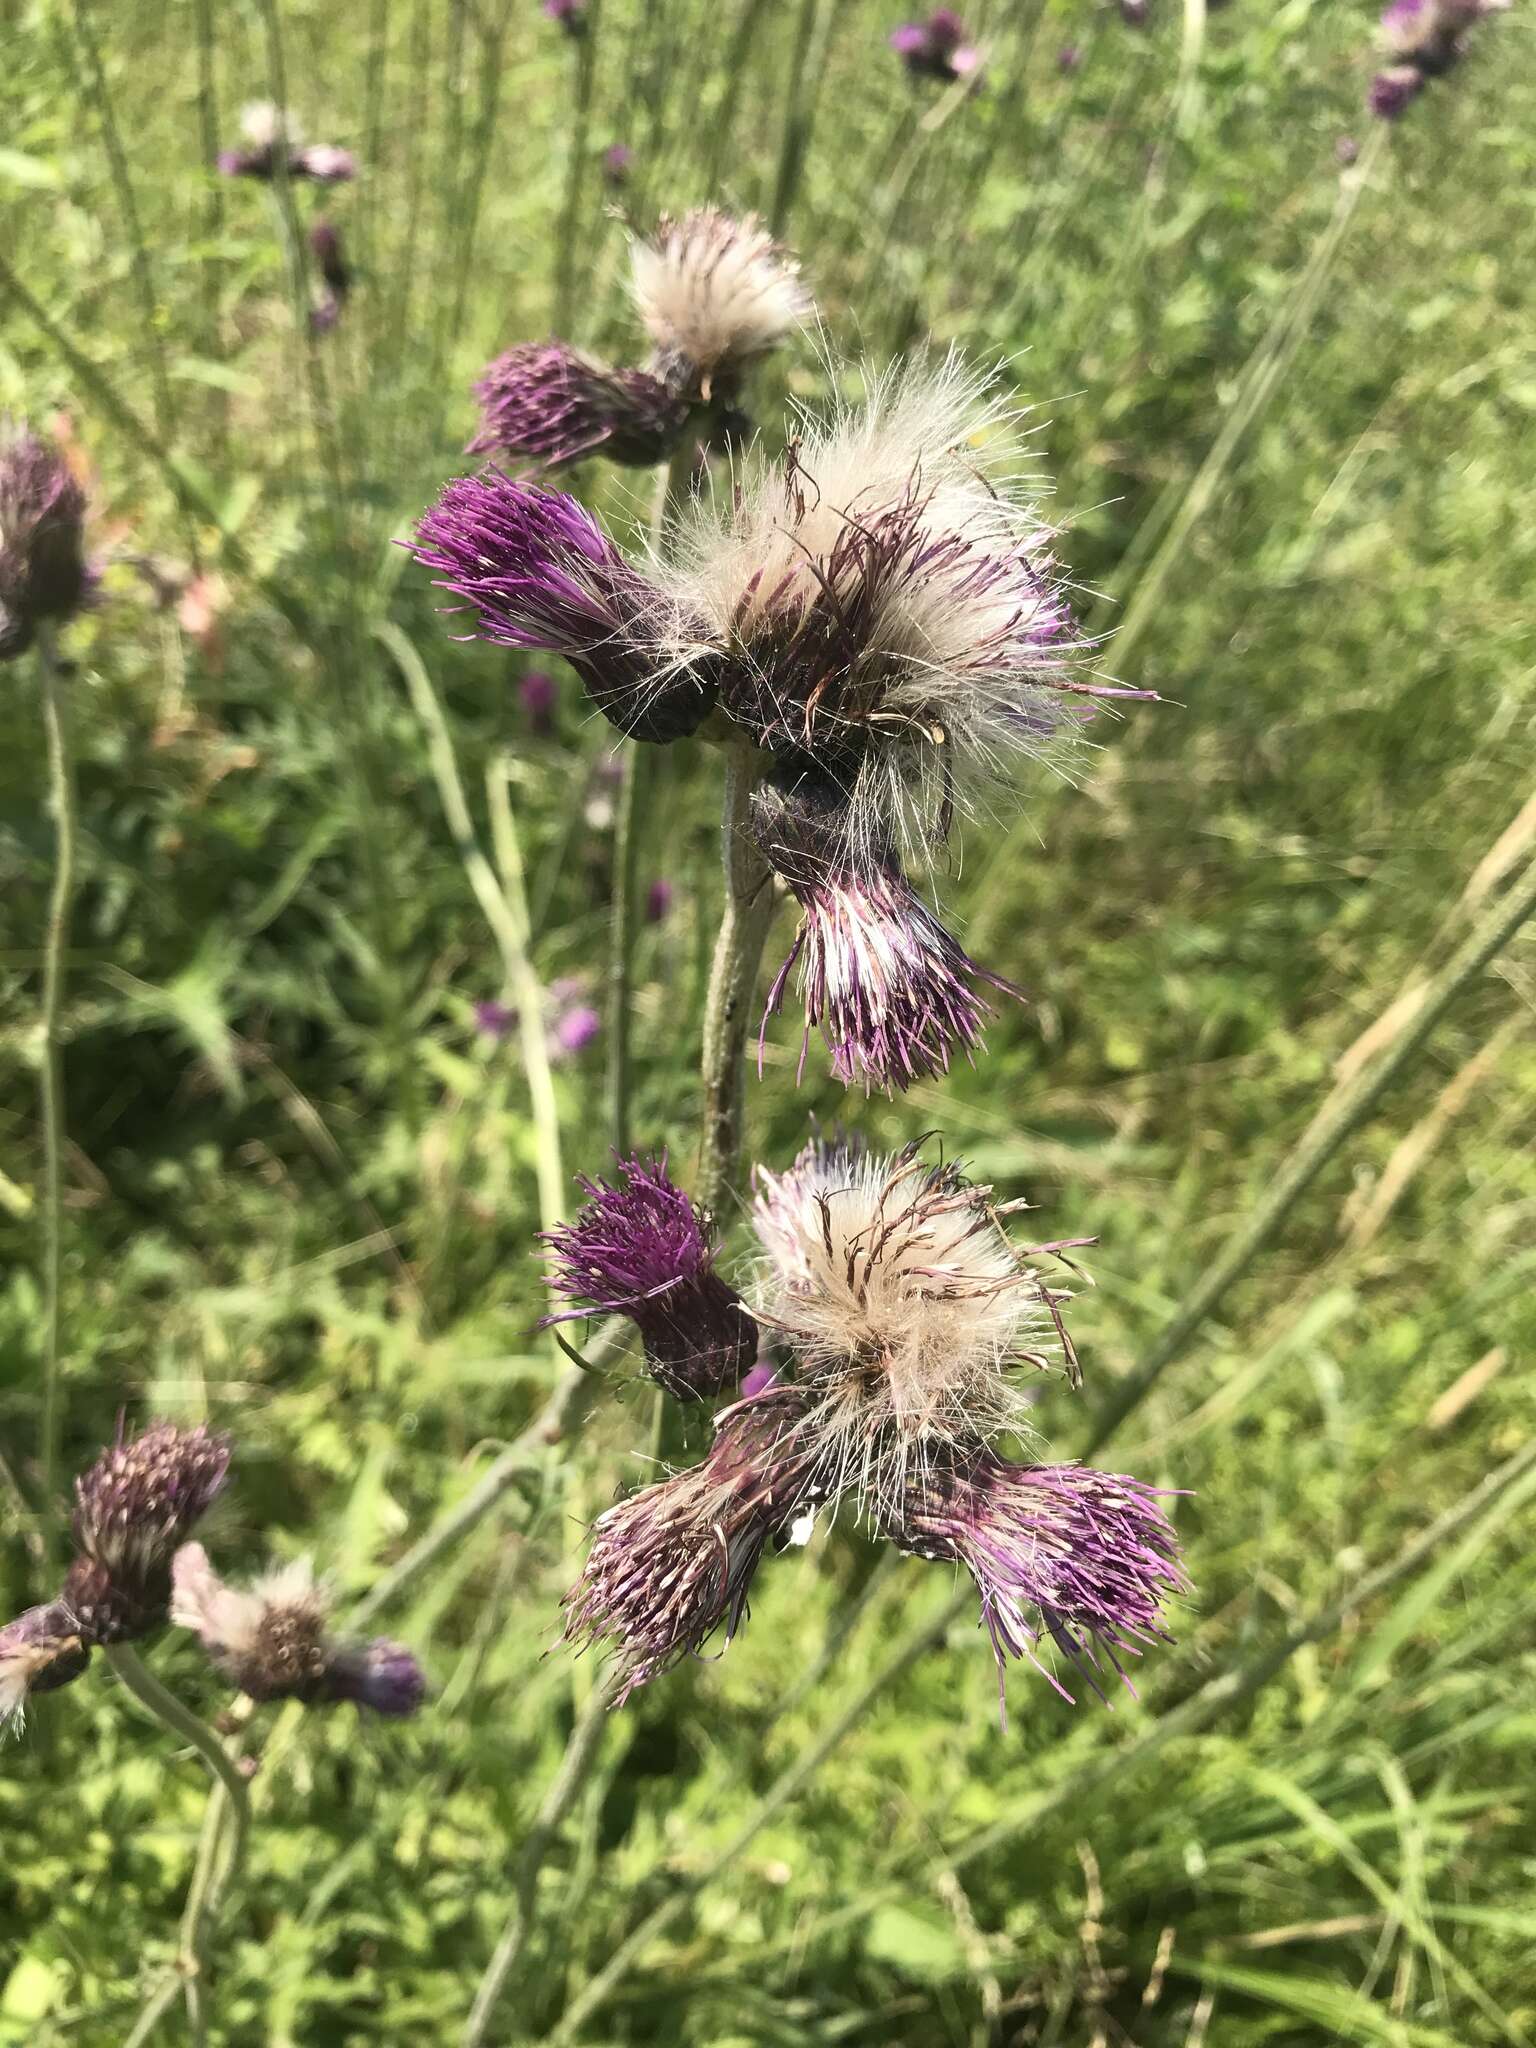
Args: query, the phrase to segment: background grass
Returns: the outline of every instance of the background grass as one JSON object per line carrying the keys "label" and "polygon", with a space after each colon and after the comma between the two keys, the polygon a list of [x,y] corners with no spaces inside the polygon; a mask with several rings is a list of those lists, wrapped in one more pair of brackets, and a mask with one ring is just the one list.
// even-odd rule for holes
{"label": "background grass", "polygon": [[[1105,722],[1078,787],[1031,787],[1023,817],[973,827],[945,897],[973,951],[1030,990],[975,1069],[891,1103],[845,1104],[779,1030],[749,1104],[752,1153],[782,1163],[815,1113],[891,1143],[931,1127],[1057,1236],[1100,1235],[1076,1321],[1089,1387],[1037,1411],[1062,1456],[1264,1189],[1381,1012],[1453,947],[1536,836],[1536,814],[1480,869],[1531,794],[1536,533],[1530,22],[1498,21],[1364,165],[1340,174],[1338,138],[1363,134],[1370,17],[1339,5],[1155,9],[1144,35],[1087,1],[990,7],[984,94],[914,93],[883,41],[898,12],[857,0],[603,0],[576,44],[522,0],[97,7],[12,6],[0,85],[0,246],[51,330],[13,293],[0,332],[0,406],[69,433],[92,477],[104,602],[72,631],[85,868],[70,961],[66,1446],[73,1471],[127,1414],[209,1414],[240,1446],[221,1557],[307,1550],[360,1593],[534,1411],[557,1367],[537,1340],[535,1144],[516,1041],[488,1044],[471,1011],[501,980],[397,665],[373,629],[393,620],[432,672],[487,845],[486,770],[509,777],[541,979],[602,978],[610,849],[607,741],[567,678],[554,737],[526,730],[507,656],[451,641],[396,539],[460,458],[472,374],[497,347],[547,333],[634,352],[604,147],[629,142],[635,217],[709,197],[772,211],[801,253],[831,337],[878,360],[926,335],[1008,360],[1070,528],[1064,548],[1096,623],[1130,622],[1115,668],[1171,701]],[[1530,1771],[1536,1567],[1524,1491],[1212,1722],[1094,1779],[1213,1677],[1264,1652],[1531,1440],[1535,956],[1525,940],[1459,1000],[1420,1061],[1105,1455],[1171,1486],[1198,1593],[1134,1702],[1072,1710],[1026,1671],[1000,1733],[991,1660],[968,1620],[882,1691],[827,1762],[649,1949],[580,2037],[618,2043],[1506,2043],[1536,2033]],[[436,1703],[403,1731],[286,1715],[264,1733],[254,1863],[218,1945],[213,2038],[244,2046],[453,2040],[508,1907],[508,1868],[594,1674],[546,1649],[592,1513],[646,1470],[650,1406],[629,1373],[389,1620],[430,1662]],[[628,1927],[717,1852],[951,1586],[839,1526],[765,1570],[750,1627],[724,1660],[681,1669],[625,1710],[543,1876],[538,1926],[492,2039],[542,2040]],[[0,1761],[0,2043],[118,2043],[173,1947],[205,1786],[103,1673],[48,1702]],[[35,675],[18,664],[2,696],[0,1595],[37,1598],[37,961],[52,856]],[[672,748],[655,762],[642,866],[679,893],[641,942],[635,1131],[691,1157],[700,994],[717,915],[714,762]],[[364,169],[327,203],[360,270],[341,328],[312,349],[295,321],[280,205],[207,169],[254,96],[284,98]],[[558,1070],[566,1169],[602,1165],[601,1047]],[[764,430],[826,374],[802,348],[758,381]],[[217,630],[199,636],[155,591],[198,567],[218,599]],[[155,1668],[209,1713],[222,1701],[190,1650],[167,1640]],[[1192,479],[1248,406],[1203,518],[1180,521]],[[581,485],[620,524],[647,488],[591,465]]]}

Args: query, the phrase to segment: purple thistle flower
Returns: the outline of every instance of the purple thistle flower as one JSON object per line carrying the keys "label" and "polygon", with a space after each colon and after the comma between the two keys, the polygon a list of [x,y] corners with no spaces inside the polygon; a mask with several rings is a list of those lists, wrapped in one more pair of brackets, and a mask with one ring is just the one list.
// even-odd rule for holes
{"label": "purple thistle flower", "polygon": [[443,586],[477,613],[479,634],[496,644],[560,652],[577,669],[594,704],[620,730],[633,738],[662,742],[689,736],[712,708],[715,691],[708,660],[682,667],[664,652],[667,636],[685,636],[696,647],[699,631],[681,618],[678,608],[625,558],[577,500],[492,471],[450,481],[419,524],[414,552]]}
{"label": "purple thistle flower", "polygon": [[483,999],[473,1004],[476,1027],[481,1034],[498,1044],[505,1039],[518,1021],[518,1012],[497,999]]}
{"label": "purple thistle flower", "polygon": [[1359,154],[1358,144],[1352,136],[1342,133],[1335,142],[1334,151],[1335,160],[1343,169],[1355,164]]}
{"label": "purple thistle flower", "polygon": [[1073,73],[1080,67],[1082,60],[1082,52],[1079,46],[1068,43],[1059,50],[1057,58],[1057,68],[1064,75]]}
{"label": "purple thistle flower", "polygon": [[615,142],[607,147],[603,154],[602,165],[604,179],[610,186],[620,187],[627,183],[633,161],[633,149],[621,142]]}
{"label": "purple thistle flower", "polygon": [[297,150],[289,157],[288,168],[290,177],[306,179],[319,184],[332,185],[352,181],[356,175],[356,160],[352,152],[333,145],[317,144]]}
{"label": "purple thistle flower", "polygon": [[545,671],[531,671],[524,675],[518,686],[518,701],[531,730],[537,737],[547,737],[554,731],[554,717],[557,695],[554,679]]}
{"label": "purple thistle flower", "polygon": [[244,1590],[227,1584],[215,1570],[201,1544],[185,1544],[174,1556],[171,1619],[196,1634],[214,1667],[224,1679],[257,1703],[289,1698],[314,1706],[349,1701],[394,1719],[414,1713],[425,1696],[425,1681],[416,1660],[400,1645],[384,1638],[357,1645],[339,1641],[329,1631],[329,1603],[306,1560],[282,1567]]}
{"label": "purple thistle flower", "polygon": [[97,1645],[136,1639],[158,1627],[167,1617],[172,1556],[224,1487],[231,1453],[229,1442],[201,1425],[189,1430],[164,1421],[110,1447],[76,1483],[76,1505],[72,1525],[78,1555],[64,1578],[63,1599],[77,1620],[82,1639]]}
{"label": "purple thistle flower", "polygon": [[1428,79],[1447,75],[1464,55],[1470,30],[1484,17],[1507,8],[1508,0],[1393,0],[1380,17],[1380,43],[1390,62],[1372,81],[1367,104],[1374,115],[1391,121],[1400,117]]}
{"label": "purple thistle flower", "polygon": [[58,451],[24,430],[0,446],[0,660],[21,654],[31,644],[38,622],[67,619],[81,609],[92,580],[82,551],[86,496]]}
{"label": "purple thistle flower", "polygon": [[561,1010],[557,1016],[551,1034],[551,1050],[554,1057],[574,1057],[588,1048],[601,1033],[602,1019],[597,1009],[589,1003],[575,1003]]}
{"label": "purple thistle flower", "polygon": [[976,72],[981,63],[980,50],[965,44],[965,29],[957,13],[947,7],[934,10],[926,22],[904,23],[888,36],[889,47],[900,56],[911,76],[953,83]]}
{"label": "purple thistle flower", "polygon": [[1002,1681],[1008,1659],[1029,1658],[1070,1702],[1074,1698],[1037,1658],[1035,1646],[1047,1634],[1100,1698],[1106,1698],[1099,1681],[1112,1669],[1135,1695],[1120,1661],[1153,1641],[1172,1641],[1161,1617],[1166,1599],[1189,1592],[1175,1532],[1158,1504],[1158,1491],[1135,1479],[1074,1465],[1022,1467],[979,1447],[941,1455],[911,1477],[892,1532],[900,1547],[924,1557],[962,1563],[973,1576]]}
{"label": "purple thistle flower", "polygon": [[598,1518],[583,1574],[566,1598],[566,1641],[583,1646],[602,1641],[614,1646],[622,1681],[615,1705],[704,1645],[723,1626],[728,1644],[746,1615],[751,1584],[766,1547],[781,1536],[809,1501],[807,1460],[792,1445],[799,1404],[792,1391],[784,1390],[733,1405],[717,1416],[711,1449],[700,1463],[621,1501]]}
{"label": "purple thistle flower", "polygon": [[339,232],[334,223],[322,218],[311,226],[309,238],[311,250],[320,276],[327,288],[339,297],[344,297],[352,284],[352,274],[345,257]]}
{"label": "purple thistle flower", "polygon": [[559,341],[520,344],[494,360],[473,388],[483,416],[480,429],[466,447],[469,454],[500,451],[543,468],[561,467],[598,452],[622,466],[652,466],[667,457],[687,425],[689,406],[646,371],[611,369]]}
{"label": "purple thistle flower", "polygon": [[1368,97],[1369,111],[1378,118],[1391,121],[1401,118],[1407,108],[1423,89],[1424,79],[1420,71],[1411,64],[1391,66],[1372,79]]}
{"label": "purple thistle flower", "polygon": [[1147,27],[1150,17],[1150,0],[1119,0],[1119,10],[1123,21],[1128,26],[1139,30]]}
{"label": "purple thistle flower", "polygon": [[597,1313],[626,1315],[639,1328],[649,1369],[659,1385],[679,1400],[707,1399],[739,1381],[757,1354],[757,1331],[735,1291],[714,1270],[715,1247],[709,1222],[684,1192],[669,1180],[665,1158],[648,1162],[637,1157],[618,1161],[618,1180],[580,1179],[587,1201],[573,1221],[543,1236],[551,1251],[551,1288],[581,1305],[544,1318],[546,1327]]}
{"label": "purple thistle flower", "polygon": [[588,27],[586,16],[587,0],[543,0],[543,12],[547,18],[556,23],[569,35],[575,38],[585,34]]}
{"label": "purple thistle flower", "polygon": [[969,1055],[979,1043],[988,1007],[971,986],[977,980],[1024,1001],[1016,986],[973,961],[914,894],[890,845],[856,848],[850,837],[846,795],[828,777],[781,771],[753,792],[751,832],[770,866],[786,882],[803,911],[802,926],[768,994],[763,1023],[780,1008],[791,970],[798,964],[806,1018],[798,1068],[802,1073],[812,1025],[822,1030],[838,1081],[893,1091],[947,1071],[956,1051]]}
{"label": "purple thistle flower", "polygon": [[672,883],[664,878],[658,878],[651,883],[647,892],[645,911],[646,922],[654,925],[663,923],[669,915],[673,904],[674,892]]}
{"label": "purple thistle flower", "polygon": [[754,1399],[770,1390],[778,1381],[778,1372],[770,1360],[760,1359],[745,1376],[740,1384],[739,1397],[743,1400]]}
{"label": "purple thistle flower", "polygon": [[330,144],[303,145],[299,124],[289,112],[267,101],[248,105],[241,114],[241,128],[248,147],[220,152],[216,159],[218,170],[224,175],[270,181],[274,178],[279,161],[285,162],[289,177],[328,185],[350,181],[356,174],[356,161],[351,152]]}
{"label": "purple thistle flower", "polygon": [[55,1690],[77,1679],[89,1664],[90,1644],[82,1637],[77,1619],[65,1602],[58,1600],[30,1609],[0,1629],[0,1732],[24,1715],[28,1698]]}

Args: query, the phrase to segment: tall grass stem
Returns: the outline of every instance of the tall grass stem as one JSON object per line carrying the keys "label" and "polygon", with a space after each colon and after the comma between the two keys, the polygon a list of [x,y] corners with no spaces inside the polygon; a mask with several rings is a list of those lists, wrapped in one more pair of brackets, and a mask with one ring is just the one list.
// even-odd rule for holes
{"label": "tall grass stem", "polygon": [[707,992],[703,1028],[703,1125],[696,1195],[705,1209],[720,1215],[738,1186],[743,1140],[745,1050],[759,965],[776,906],[770,870],[749,836],[749,804],[757,769],[756,753],[745,741],[726,742],[721,837],[726,899]]}
{"label": "tall grass stem", "polygon": [[42,1294],[44,1362],[40,1454],[43,1514],[50,1524],[59,1514],[57,1495],[63,1426],[62,1350],[63,1206],[63,1153],[67,1108],[61,1036],[71,918],[76,883],[78,820],[69,678],[60,660],[52,626],[44,622],[38,629],[37,651],[47,755],[49,796],[54,828],[54,865],[44,942],[41,1029],[41,1109],[44,1151]]}

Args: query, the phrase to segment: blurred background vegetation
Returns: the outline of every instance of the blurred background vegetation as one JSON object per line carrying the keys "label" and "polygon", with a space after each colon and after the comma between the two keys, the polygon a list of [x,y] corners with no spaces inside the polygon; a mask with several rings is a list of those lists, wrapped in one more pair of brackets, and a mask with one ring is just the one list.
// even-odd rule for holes
{"label": "blurred background vegetation", "polygon": [[[846,1103],[778,1027],[749,1103],[751,1155],[783,1164],[815,1115],[892,1144],[930,1127],[1054,1236],[1100,1236],[1075,1320],[1088,1386],[1037,1411],[1061,1457],[1250,1211],[1329,1094],[1391,1039],[1393,1004],[1445,959],[1532,848],[1536,550],[1535,66],[1528,16],[1497,21],[1390,134],[1364,115],[1373,21],[1363,6],[1152,1],[1143,27],[1092,0],[991,0],[968,20],[987,57],[983,91],[914,85],[885,44],[899,0],[592,0],[579,38],[523,0],[12,2],[0,75],[0,407],[65,439],[91,481],[103,600],[71,633],[84,864],[67,1002],[66,1469],[75,1471],[126,1415],[209,1416],[239,1443],[219,1552],[231,1564],[304,1551],[361,1594],[532,1417],[561,1365],[537,1337],[537,1143],[518,1045],[476,1027],[502,973],[440,800],[399,653],[414,648],[438,689],[481,842],[510,858],[486,790],[508,790],[540,980],[602,997],[613,803],[608,736],[563,674],[553,733],[532,729],[510,656],[452,640],[397,539],[462,457],[472,376],[498,348],[553,332],[636,360],[621,221],[711,198],[767,212],[799,251],[833,344],[878,360],[929,336],[1008,363],[1068,531],[1062,547],[1115,673],[1168,699],[1099,723],[1081,778],[972,828],[944,896],[970,951],[1027,987],[976,1068],[892,1102]],[[543,1870],[534,1935],[490,2039],[545,2040],[628,1928],[669,1897],[680,1907],[576,2035],[618,2044],[1500,2044],[1536,2034],[1531,1776],[1536,1569],[1527,1485],[1223,1707],[1170,1721],[1213,1680],[1249,1669],[1531,1441],[1536,956],[1527,938],[1480,976],[1103,1458],[1172,1487],[1197,1593],[1132,1700],[1074,1710],[1025,1670],[1000,1732],[992,1662],[969,1617],[871,1693],[868,1681],[951,1586],[839,1525],[764,1569],[750,1626],[724,1659],[682,1668],[609,1722],[602,1759]],[[256,1724],[255,1853],[219,1941],[212,2039],[246,2048],[453,2040],[510,1903],[508,1870],[595,1674],[548,1648],[591,1514],[649,1470],[650,1410],[630,1367],[387,1618],[429,1661],[435,1703],[403,1731],[313,1715]],[[200,1774],[101,1672],[41,1708],[0,1758],[0,2044],[118,2044],[171,1953],[206,1793]],[[18,663],[0,695],[0,1236],[0,1594],[8,1614],[38,1594],[37,970],[52,856],[36,678]],[[642,869],[676,895],[640,940],[635,1133],[687,1164],[696,1142],[697,1011],[719,909],[716,766],[704,748],[654,762]],[[323,202],[213,173],[258,96],[359,155],[357,184],[321,196],[358,270],[340,326],[311,343],[285,253]],[[556,1066],[566,1176],[605,1163],[601,1039]],[[754,385],[765,434],[828,373],[803,346]],[[616,524],[642,516],[647,481],[588,465],[578,486]],[[223,1703],[188,1648],[166,1641],[155,1667],[205,1711]]]}

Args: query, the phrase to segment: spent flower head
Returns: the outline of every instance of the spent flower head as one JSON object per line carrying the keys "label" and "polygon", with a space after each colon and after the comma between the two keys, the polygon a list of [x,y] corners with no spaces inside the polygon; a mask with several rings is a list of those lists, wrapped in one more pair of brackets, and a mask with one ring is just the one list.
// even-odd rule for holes
{"label": "spent flower head", "polygon": [[494,360],[474,387],[482,422],[466,453],[500,452],[546,469],[562,466],[598,452],[619,465],[649,466],[666,459],[687,425],[690,407],[646,371],[612,369],[562,342],[520,344]]}
{"label": "spent flower head", "polygon": [[899,1546],[924,1557],[962,1564],[975,1580],[1001,1680],[1008,1660],[1029,1658],[1070,1702],[1073,1697],[1036,1654],[1043,1637],[1049,1637],[1094,1693],[1105,1698],[1101,1682],[1113,1672],[1134,1692],[1121,1662],[1154,1641],[1171,1642],[1162,1614],[1166,1601],[1189,1590],[1176,1535],[1160,1505],[1158,1491],[1135,1479],[1073,1464],[1031,1467],[1014,1464],[977,1445],[942,1451],[913,1472],[888,1524]]}
{"label": "spent flower head", "polygon": [[30,1609],[0,1629],[0,1733],[22,1722],[29,1699],[64,1686],[80,1676],[89,1663],[90,1647],[67,1601],[57,1600]]}
{"label": "spent flower head", "polygon": [[83,551],[85,495],[59,451],[24,429],[5,432],[0,440],[0,659],[21,654],[31,643],[39,623],[66,620],[80,609],[89,591],[91,579]]}
{"label": "spent flower head", "polygon": [[891,33],[888,46],[900,56],[910,75],[950,84],[975,76],[981,67],[981,51],[966,41],[966,30],[956,11],[940,7],[924,21],[903,24]]}
{"label": "spent flower head", "polygon": [[306,1704],[329,1704],[347,1700],[392,1718],[414,1713],[425,1697],[425,1681],[412,1655],[386,1638],[360,1645],[340,1641],[331,1634],[329,1603],[306,1559],[286,1565],[242,1589],[230,1585],[218,1575],[201,1544],[191,1543],[178,1550],[173,1565],[172,1621],[196,1634],[217,1672],[257,1703],[290,1698]]}
{"label": "spent flower head", "polygon": [[650,235],[631,240],[632,290],[640,318],[654,345],[653,371],[675,395],[692,399],[728,398],[739,370],[780,343],[812,313],[812,300],[794,261],[755,214],[737,218],[715,208],[698,208],[679,217],[663,216]]}
{"label": "spent flower head", "polygon": [[768,1545],[783,1539],[810,1499],[810,1467],[804,1446],[798,1443],[799,1399],[792,1390],[771,1390],[729,1407],[717,1417],[712,1444],[703,1461],[621,1501],[598,1518],[583,1574],[566,1598],[566,1640],[582,1646],[600,1641],[613,1647],[621,1681],[615,1704],[704,1645],[722,1627],[728,1644],[746,1614],[752,1579]]}
{"label": "spent flower head", "polygon": [[587,1200],[573,1221],[543,1236],[551,1254],[551,1287],[578,1304],[544,1319],[554,1325],[596,1313],[621,1313],[640,1330],[648,1367],[659,1384],[680,1401],[708,1398],[735,1384],[749,1370],[757,1353],[757,1332],[738,1295],[714,1269],[718,1247],[710,1221],[668,1176],[665,1159],[619,1159],[615,1180],[580,1179]]}
{"label": "spent flower head", "polygon": [[158,1628],[167,1616],[173,1555],[224,1488],[231,1454],[229,1441],[200,1425],[189,1429],[162,1421],[109,1447],[76,1483],[76,1505],[72,1525],[77,1554],[65,1577],[63,1596],[87,1643],[102,1644],[132,1640]]}
{"label": "spent flower head", "polygon": [[994,1204],[990,1187],[970,1184],[953,1164],[925,1164],[915,1144],[886,1157],[848,1143],[817,1140],[783,1174],[757,1168],[752,1218],[763,1253],[753,1301],[757,1319],[785,1349],[806,1408],[795,1439],[812,1456],[817,1482],[829,1495],[851,1489],[883,1511],[892,1508],[937,1456],[1025,1426],[1025,1405],[1014,1376],[1021,1367],[1060,1367],[1075,1381],[1076,1359],[1061,1316],[1067,1293],[1046,1281],[1036,1263],[1092,1240],[1022,1248],[1010,1241],[1003,1220],[1011,1206]]}

